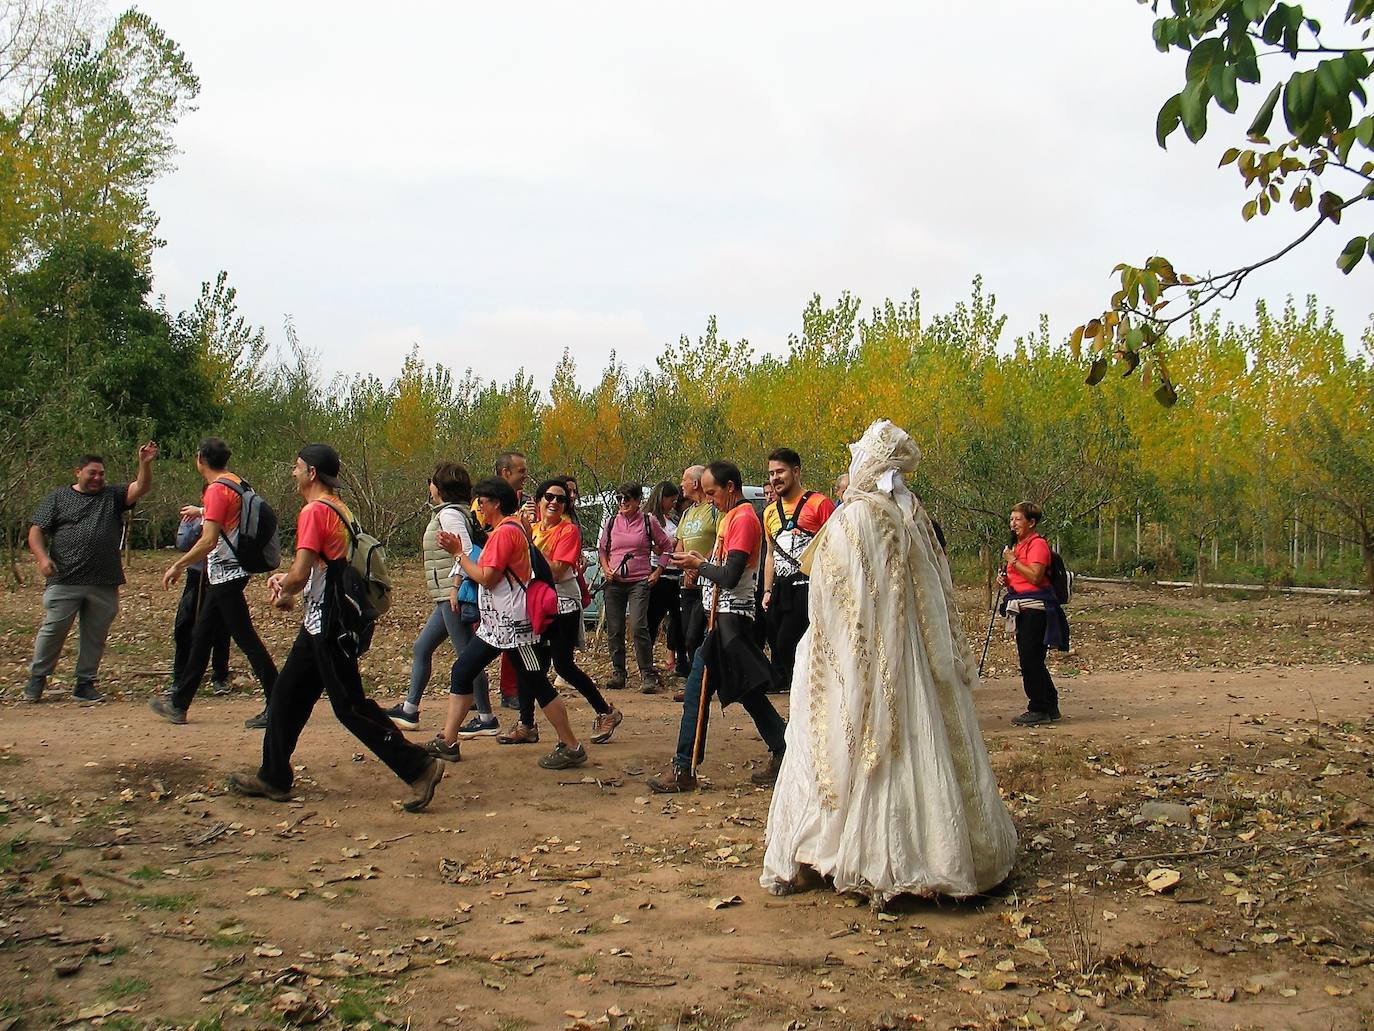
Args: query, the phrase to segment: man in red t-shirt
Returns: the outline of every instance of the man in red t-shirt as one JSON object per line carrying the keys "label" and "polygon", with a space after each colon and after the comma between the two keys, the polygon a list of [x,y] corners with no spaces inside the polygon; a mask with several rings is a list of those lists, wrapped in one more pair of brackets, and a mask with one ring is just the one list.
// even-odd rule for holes
{"label": "man in red t-shirt", "polygon": [[768,765],[750,776],[754,785],[769,786],[776,782],[786,747],[786,724],[766,695],[773,671],[753,638],[755,587],[759,573],[763,534],[761,523],[751,504],[743,497],[742,476],[735,464],[718,460],[708,465],[700,480],[703,492],[722,514],[716,545],[709,560],[698,553],[673,554],[672,561],[678,568],[696,570],[704,583],[703,607],[714,616],[711,629],[697,650],[684,689],[683,706],[675,755],[669,770],[647,782],[651,789],[662,794],[696,789],[695,767],[704,755],[710,694],[719,694],[723,706],[739,701],[749,714],[771,754]]}
{"label": "man in red t-shirt", "polygon": [[352,514],[336,494],[340,463],[338,454],[330,445],[310,444],[299,452],[292,475],[305,502],[298,517],[295,558],[289,571],[268,578],[273,604],[280,609],[292,609],[296,594],[304,594],[305,605],[302,626],[269,700],[261,766],[257,773],[230,774],[229,788],[239,794],[285,801],[290,798],[294,775],[291,759],[299,737],[321,693],[327,693],[337,719],[412,789],[402,808],[415,813],[427,807],[443,774],[442,764],[405,738],[376,702],[365,695],[356,658],[339,646],[330,597],[350,549]]}
{"label": "man in red t-shirt", "polygon": [[1005,570],[999,574],[999,584],[1009,588],[1007,610],[1015,620],[1015,636],[1024,689],[1028,702],[1027,711],[1011,720],[1015,726],[1032,726],[1060,720],[1057,691],[1046,664],[1047,646],[1045,642],[1048,616],[1045,605],[1054,603],[1048,573],[1052,556],[1049,544],[1036,530],[1043,513],[1038,505],[1023,501],[1012,508],[1008,522],[1016,543],[1004,549]]}
{"label": "man in red t-shirt", "polygon": [[764,510],[764,532],[768,550],[764,573],[762,605],[766,613],[774,678],[773,691],[784,692],[790,690],[797,646],[809,625],[809,579],[801,570],[801,555],[835,510],[834,502],[823,493],[804,491],[801,480],[801,457],[791,448],[777,448],[768,457],[768,477],[777,499]]}
{"label": "man in red t-shirt", "polygon": [[[156,696],[149,701],[150,709],[174,724],[186,724],[187,711],[202,683],[219,627],[225,626],[248,660],[265,693],[265,702],[269,700],[279,671],[255,629],[244,593],[251,575],[239,565],[236,550],[244,481],[227,467],[232,452],[223,439],[211,437],[200,442],[195,465],[207,484],[203,497],[201,537],[165,571],[162,581],[164,590],[174,584],[184,570],[205,559],[208,588],[192,631],[190,651],[166,698]],[[266,703],[263,710],[244,724],[251,730],[266,727]]]}

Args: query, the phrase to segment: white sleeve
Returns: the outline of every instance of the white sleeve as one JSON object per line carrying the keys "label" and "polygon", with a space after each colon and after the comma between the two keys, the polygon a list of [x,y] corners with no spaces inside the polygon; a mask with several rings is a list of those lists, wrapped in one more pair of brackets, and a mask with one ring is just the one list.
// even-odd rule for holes
{"label": "white sleeve", "polygon": [[472,543],[467,520],[459,508],[446,508],[440,510],[439,515],[440,528],[458,536],[462,542],[464,555],[469,553],[472,547]]}

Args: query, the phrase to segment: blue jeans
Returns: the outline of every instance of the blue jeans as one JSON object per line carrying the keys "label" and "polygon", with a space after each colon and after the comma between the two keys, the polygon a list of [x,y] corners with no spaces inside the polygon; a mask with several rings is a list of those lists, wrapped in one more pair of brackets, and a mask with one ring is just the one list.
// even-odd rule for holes
{"label": "blue jeans", "polygon": [[[689,771],[692,766],[692,750],[701,698],[702,683],[705,669],[705,647],[699,647],[694,656],[692,667],[684,688],[683,709],[673,766],[680,771]],[[786,750],[785,739],[786,723],[763,691],[755,691],[739,701],[753,720],[765,744],[772,754],[781,757]],[[702,721],[702,732],[698,760],[704,757],[710,713],[709,705],[710,695],[714,694],[714,686],[708,682],[707,702]]]}
{"label": "blue jeans", "polygon": [[[437,603],[414,644],[410,686],[406,702],[418,706],[431,677],[433,655],[446,638],[451,642],[456,656],[461,655],[464,648],[474,637],[473,627],[462,622],[447,600]],[[484,670],[475,677],[473,691],[477,713],[488,717],[492,715],[487,677]]]}

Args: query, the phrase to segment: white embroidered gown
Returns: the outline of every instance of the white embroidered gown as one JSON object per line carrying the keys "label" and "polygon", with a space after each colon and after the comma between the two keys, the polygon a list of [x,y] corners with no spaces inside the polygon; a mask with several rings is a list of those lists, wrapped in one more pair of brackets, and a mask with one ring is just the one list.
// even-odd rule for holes
{"label": "white embroidered gown", "polygon": [[857,891],[879,904],[899,894],[969,896],[1003,882],[1013,866],[1018,838],[1000,796],[971,699],[977,670],[957,614],[949,571],[923,506],[904,486],[900,474],[914,472],[921,454],[907,433],[882,419],[851,447],[850,485],[842,505],[809,548],[811,624],[796,653],[785,758],[770,807],[761,885],[779,895],[791,890],[803,865],[832,880],[836,891]]}

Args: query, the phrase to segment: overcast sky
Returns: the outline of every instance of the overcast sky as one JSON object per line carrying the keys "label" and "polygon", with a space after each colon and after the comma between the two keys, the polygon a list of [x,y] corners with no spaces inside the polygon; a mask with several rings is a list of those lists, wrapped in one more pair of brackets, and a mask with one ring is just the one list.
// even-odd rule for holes
{"label": "overcast sky", "polygon": [[[183,47],[203,83],[197,109],[179,126],[180,167],[152,192],[166,246],[155,256],[156,288],[175,310],[191,306],[200,283],[227,269],[245,314],[281,343],[284,314],[331,371],[368,371],[391,377],[412,344],[425,360],[504,379],[523,365],[543,385],[566,346],[588,383],[613,351],[633,369],[651,362],[666,341],[700,333],[712,313],[728,338],[746,337],[760,350],[781,350],[810,295],[852,291],[869,307],[919,288],[927,316],[950,309],[980,272],[1008,318],[1008,336],[1033,329],[1043,311],[1058,338],[1106,305],[1114,263],[1164,252],[1183,271],[1222,270],[1270,252],[1301,230],[1294,216],[1243,225],[1239,176],[1215,165],[1260,101],[1263,91],[1243,92],[1240,125],[1219,122],[1198,148],[1178,134],[1167,153],[1153,143],[1155,111],[1181,82],[1181,61],[1153,50],[1150,10],[1129,0],[768,3],[391,4],[153,0],[139,4]],[[1294,258],[1255,276],[1231,312],[1246,318],[1257,299],[1316,293],[1355,342],[1374,310],[1374,265],[1344,278],[1333,262],[1348,233],[1326,227]]]}

